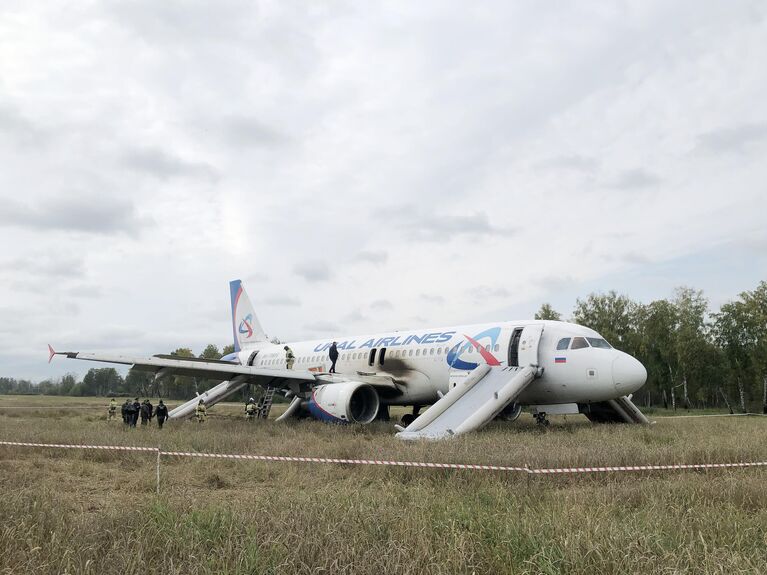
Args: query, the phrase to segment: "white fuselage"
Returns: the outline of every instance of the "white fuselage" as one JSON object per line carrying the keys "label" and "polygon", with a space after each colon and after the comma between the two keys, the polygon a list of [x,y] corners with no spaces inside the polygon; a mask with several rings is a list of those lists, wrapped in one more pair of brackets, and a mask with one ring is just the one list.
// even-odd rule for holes
{"label": "white fuselage", "polygon": [[[609,346],[595,330],[571,323],[552,321],[523,320],[515,321],[414,330],[335,338],[339,354],[335,371],[349,380],[368,375],[391,376],[396,388],[381,393],[381,403],[392,405],[425,405],[433,403],[481,363],[494,361],[503,366],[536,363],[542,370],[542,375],[519,395],[518,402],[525,405],[599,402],[631,394],[645,383],[646,371],[640,362],[631,356]],[[293,369],[327,372],[331,365],[328,350],[333,340],[316,340],[288,344],[296,358]],[[267,369],[285,369],[286,363],[285,344],[262,343],[238,352],[241,364]],[[525,356],[525,335],[532,328],[542,330],[536,353]]]}

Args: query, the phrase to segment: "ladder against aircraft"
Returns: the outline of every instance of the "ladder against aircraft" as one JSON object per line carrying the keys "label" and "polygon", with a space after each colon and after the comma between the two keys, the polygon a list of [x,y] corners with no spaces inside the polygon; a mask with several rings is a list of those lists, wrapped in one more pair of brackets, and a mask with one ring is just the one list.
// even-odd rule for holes
{"label": "ladder against aircraft", "polygon": [[267,419],[269,415],[271,408],[273,404],[273,400],[276,389],[275,387],[270,386],[265,389],[257,407],[257,418]]}

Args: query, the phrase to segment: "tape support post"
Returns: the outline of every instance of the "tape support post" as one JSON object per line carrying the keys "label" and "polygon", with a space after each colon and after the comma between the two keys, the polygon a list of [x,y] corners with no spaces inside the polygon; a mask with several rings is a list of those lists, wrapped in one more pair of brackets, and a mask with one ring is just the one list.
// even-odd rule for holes
{"label": "tape support post", "polygon": [[203,453],[183,451],[164,451],[157,447],[118,446],[101,445],[63,444],[0,441],[0,445],[22,447],[36,447],[45,448],[150,452],[161,456],[260,461],[361,465],[425,468],[517,472],[533,475],[583,474],[590,473],[690,470],[749,468],[767,467],[767,461],[749,462],[644,465],[634,466],[608,466],[586,467],[542,468],[473,464],[356,459],[263,455]]}

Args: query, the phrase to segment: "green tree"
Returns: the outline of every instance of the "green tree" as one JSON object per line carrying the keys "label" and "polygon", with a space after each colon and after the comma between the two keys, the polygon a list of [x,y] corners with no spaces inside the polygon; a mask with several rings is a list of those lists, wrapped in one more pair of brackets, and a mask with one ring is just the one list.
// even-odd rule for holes
{"label": "green tree", "polygon": [[674,336],[678,319],[676,308],[666,300],[656,300],[645,306],[637,308],[637,328],[639,336],[639,345],[637,351],[637,357],[646,367],[648,374],[648,380],[645,391],[647,393],[658,392],[657,397],[664,397],[664,404],[669,396],[672,385],[672,375],[676,369],[675,338]]}
{"label": "green tree", "polygon": [[219,359],[223,356],[219,351],[217,346],[213,344],[208,344],[199,357],[206,359]]}
{"label": "green tree", "polygon": [[73,374],[65,374],[61,379],[59,386],[60,386],[59,393],[61,395],[70,395],[73,389],[77,384],[77,380]]}
{"label": "green tree", "polygon": [[[194,378],[189,376],[173,375],[168,377],[167,393],[168,397],[179,399],[188,399],[193,397],[198,390]],[[190,348],[178,348],[170,354],[174,356],[193,358],[195,357]]]}
{"label": "green tree", "polygon": [[553,307],[548,303],[544,303],[539,310],[534,317],[537,320],[548,320],[561,321],[561,314],[553,309]]}
{"label": "green tree", "polygon": [[746,403],[759,397],[761,385],[767,371],[767,282],[762,281],[754,292],[742,292],[737,300],[723,305],[715,316],[713,329],[715,340],[722,349],[729,365],[730,376],[729,381],[731,387],[736,387],[742,410],[746,410]]}
{"label": "green tree", "polygon": [[633,355],[637,355],[640,345],[640,338],[638,326],[640,315],[641,306],[624,295],[618,295],[614,290],[606,294],[590,294],[586,300],[577,299],[573,317],[574,322],[588,327],[598,332],[615,347]]}
{"label": "green tree", "polygon": [[[217,360],[223,356],[219,351],[217,346],[213,344],[208,344],[199,357],[203,359],[208,359]],[[195,385],[198,392],[209,389],[223,380],[211,380],[203,378],[195,378]]]}
{"label": "green tree", "polygon": [[105,396],[112,392],[116,392],[123,386],[123,381],[121,377],[114,368],[92,368],[86,374],[79,388],[79,395],[88,396]]}
{"label": "green tree", "polygon": [[708,327],[706,320],[708,313],[708,302],[702,291],[686,287],[678,287],[675,292],[673,303],[676,313],[677,321],[674,345],[677,365],[676,385],[682,385],[685,407],[689,408],[689,392],[699,398],[705,395],[706,374],[703,369],[707,362],[702,360],[711,350],[708,339]]}
{"label": "green tree", "polygon": [[123,389],[123,393],[132,396],[141,396],[145,397],[152,396],[161,396],[161,380],[159,380],[150,372],[134,369],[130,369],[126,377]]}

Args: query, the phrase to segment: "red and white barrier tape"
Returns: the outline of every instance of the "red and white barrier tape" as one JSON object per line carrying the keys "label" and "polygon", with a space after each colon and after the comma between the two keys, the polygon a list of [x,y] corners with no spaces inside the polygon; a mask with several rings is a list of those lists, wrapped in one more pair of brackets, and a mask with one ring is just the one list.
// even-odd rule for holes
{"label": "red and white barrier tape", "polygon": [[369,465],[450,469],[486,470],[516,472],[527,472],[529,468],[521,467],[472,464],[441,463],[381,460],[326,458],[291,456],[245,455],[198,453],[194,452],[163,451],[162,455],[189,457],[247,460],[286,462],[302,462],[336,464]]}
{"label": "red and white barrier tape", "polygon": [[367,465],[445,469],[521,472],[533,475],[577,474],[590,473],[681,470],[693,470],[767,467],[767,461],[755,462],[685,464],[626,466],[575,467],[563,468],[532,468],[526,467],[470,464],[354,459],[261,455],[222,454],[176,451],[164,451],[159,448],[147,447],[111,446],[35,443],[0,441],[0,445],[28,447],[130,451],[139,451],[157,453],[162,456],[209,458],[220,459],[336,464]]}
{"label": "red and white barrier tape", "polygon": [[28,447],[43,447],[52,448],[75,449],[106,450],[129,451],[158,452],[158,448],[148,447],[122,446],[96,445],[66,444],[35,443],[23,442],[0,441],[0,445]]}

